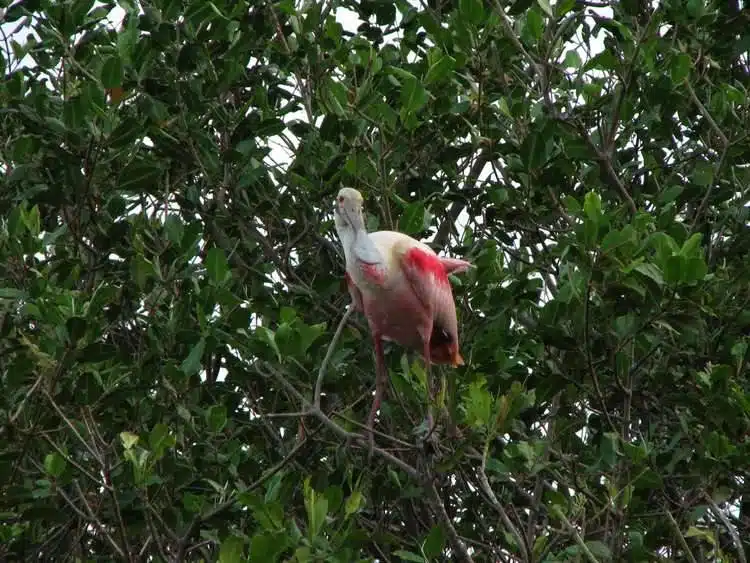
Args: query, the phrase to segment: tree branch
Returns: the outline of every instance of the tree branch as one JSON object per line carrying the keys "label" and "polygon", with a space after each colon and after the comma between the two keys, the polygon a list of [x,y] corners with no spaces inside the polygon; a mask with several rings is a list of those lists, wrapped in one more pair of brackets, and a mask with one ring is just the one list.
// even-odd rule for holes
{"label": "tree branch", "polygon": [[355,309],[353,302],[347,309],[342,318],[329,345],[327,352],[320,367],[315,387],[314,393],[313,404],[315,408],[319,409],[322,389],[322,385],[326,369],[331,358],[334,350],[348,319]]}
{"label": "tree branch", "polygon": [[747,563],[746,555],[743,547],[743,543],[737,532],[736,528],[731,523],[725,514],[718,506],[708,493],[704,493],[703,495],[711,510],[716,517],[723,523],[729,534],[735,547],[740,563]]}
{"label": "tree branch", "polygon": [[[307,399],[277,370],[272,366],[267,364],[266,367],[277,381],[304,406],[306,414],[310,416],[315,416],[320,421],[330,430],[340,437],[346,440],[352,440],[369,447],[368,439],[364,436],[360,434],[349,432],[334,422],[324,413]],[[411,477],[415,479],[419,479],[419,472],[412,466],[395,456],[389,452],[378,447],[373,447],[372,451],[376,453],[385,460],[401,469]]]}

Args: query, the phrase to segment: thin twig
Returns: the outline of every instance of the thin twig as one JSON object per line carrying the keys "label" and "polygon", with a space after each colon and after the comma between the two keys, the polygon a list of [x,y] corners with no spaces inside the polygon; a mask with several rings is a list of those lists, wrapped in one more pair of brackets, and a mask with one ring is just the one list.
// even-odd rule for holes
{"label": "thin twig", "polygon": [[501,17],[502,22],[508,38],[534,68],[537,72],[540,70],[540,66],[529,52],[524,48],[512,27],[512,22],[511,22],[499,0],[495,0],[495,6]]}
{"label": "thin twig", "polygon": [[110,475],[111,469],[107,460],[105,459],[102,464],[102,471],[107,487],[109,493],[113,502],[114,510],[117,521],[123,547],[125,551],[128,561],[133,561],[133,558],[130,545],[128,539],[127,527],[123,518],[116,489],[111,482]]}
{"label": "thin twig", "polygon": [[347,320],[355,309],[353,302],[347,309],[342,318],[329,345],[327,352],[320,367],[315,387],[313,405],[319,409],[322,390],[323,381],[326,369],[329,363]]}
{"label": "thin twig", "polygon": [[68,463],[75,467],[90,479],[97,485],[105,488],[107,487],[105,483],[101,481],[94,475],[77,462],[74,458],[64,452],[65,451],[45,433],[41,433],[41,437],[47,441],[66,461]]}
{"label": "thin twig", "polygon": [[[235,497],[215,506],[203,514],[197,515],[179,540],[177,547],[177,553],[175,557],[176,563],[182,561],[188,552],[199,547],[195,546],[188,547],[188,543],[197,530],[200,524],[213,518],[233,506],[237,500]],[[249,492],[254,490],[259,487],[289,463],[305,443],[305,439],[296,444],[288,454],[279,462],[267,470],[254,482],[241,492]]]}
{"label": "thin twig", "polygon": [[715,133],[719,138],[721,140],[722,148],[726,148],[730,143],[727,137],[713,118],[710,113],[697,96],[690,82],[689,78],[685,78],[684,82],[692,102],[697,106],[700,112],[707,121]]}
{"label": "thin twig", "polygon": [[432,496],[434,508],[437,513],[438,518],[445,528],[449,539],[453,547],[456,551],[462,561],[466,563],[473,563],[473,558],[469,553],[465,544],[461,539],[453,525],[435,485],[431,479],[425,485]]}
{"label": "thin twig", "polygon": [[608,177],[611,184],[618,190],[630,209],[631,214],[635,215],[638,211],[635,202],[615,170],[612,161],[611,155],[597,147],[588,132],[583,128],[579,128],[582,136],[589,147],[595,154],[600,164],[604,169]]}
{"label": "thin twig", "polygon": [[592,285],[592,278],[595,261],[592,265],[592,272],[589,276],[585,298],[584,309],[584,332],[583,336],[586,359],[589,373],[593,383],[595,392],[600,403],[603,412],[611,429],[614,433],[619,435],[617,427],[614,424],[607,409],[606,403],[600,387],[598,377],[593,362],[590,339],[590,297]]}
{"label": "thin twig", "polygon": [[599,562],[586,544],[576,528],[566,517],[558,505],[552,505],[551,510],[552,514],[563,522],[566,528],[573,536],[577,544],[590,563],[599,563]]}
{"label": "thin twig", "polygon": [[52,405],[54,409],[78,439],[85,447],[93,457],[95,459],[101,464],[102,462],[100,455],[92,447],[80,434],[72,423],[62,411],[46,388],[43,392],[46,397]]}
{"label": "thin twig", "polygon": [[10,416],[9,422],[13,425],[22,412],[27,401],[36,390],[44,379],[45,375],[41,373],[37,378],[35,382],[29,389],[21,401],[16,410],[14,414]]}
{"label": "thin twig", "polygon": [[664,510],[668,518],[669,522],[674,534],[683,550],[685,557],[688,559],[689,563],[698,563],[691,551],[681,531],[677,522],[669,509],[665,505]]}
{"label": "thin twig", "polygon": [[691,226],[691,231],[694,231],[698,221],[705,211],[708,206],[710,195],[712,194],[714,186],[719,182],[720,176],[727,156],[729,145],[725,145],[722,151],[713,180],[707,188],[703,198],[696,211]]}
{"label": "thin twig", "polygon": [[128,560],[130,560],[130,555],[125,553],[121,547],[117,543],[98,518],[97,518],[83,493],[77,480],[74,480],[74,485],[79,496],[88,514],[88,520],[96,524],[97,527],[109,542],[121,558]]}
{"label": "thin twig", "polygon": [[531,561],[527,547],[523,537],[518,529],[513,523],[505,510],[497,498],[489,483],[486,473],[486,464],[488,449],[487,447],[482,458],[480,469],[478,476],[480,486],[485,494],[490,500],[493,507],[498,513],[503,524],[512,534],[515,538],[522,556],[523,561]]}
{"label": "thin twig", "polygon": [[[396,437],[373,428],[371,431],[377,436],[381,437],[407,449],[412,450],[417,448],[413,443],[406,442]],[[367,425],[343,415],[338,412],[333,412],[330,419],[340,418],[348,423],[363,429],[370,431],[367,427]]]}
{"label": "thin twig", "polygon": [[736,549],[738,558],[740,563],[747,563],[746,555],[742,543],[743,543],[737,532],[736,528],[731,523],[724,512],[721,510],[709,494],[704,493],[704,497],[714,515],[723,523],[732,539],[734,545]]}
{"label": "thin twig", "polygon": [[[269,365],[268,367],[271,373],[283,387],[299,401],[307,410],[307,414],[316,417],[328,428],[340,437],[346,440],[353,440],[359,443],[364,444],[368,439],[364,436],[360,434],[349,432],[334,422],[324,413],[307,399],[280,373],[276,369]],[[387,451],[377,447],[373,447],[372,451],[376,453],[390,463],[396,466],[415,479],[419,479],[419,472],[412,466]]]}

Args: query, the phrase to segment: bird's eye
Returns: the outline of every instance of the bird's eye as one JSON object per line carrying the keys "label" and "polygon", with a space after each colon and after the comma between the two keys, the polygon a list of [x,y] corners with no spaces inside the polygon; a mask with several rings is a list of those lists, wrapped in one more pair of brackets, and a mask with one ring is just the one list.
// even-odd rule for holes
{"label": "bird's eye", "polygon": [[341,203],[345,202],[344,201],[344,197],[343,196],[339,196],[338,198],[338,202]]}

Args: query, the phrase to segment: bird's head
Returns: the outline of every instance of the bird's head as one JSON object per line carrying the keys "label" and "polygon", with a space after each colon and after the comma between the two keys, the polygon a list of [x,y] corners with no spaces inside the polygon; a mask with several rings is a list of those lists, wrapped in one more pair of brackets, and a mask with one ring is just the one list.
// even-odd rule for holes
{"label": "bird's head", "polygon": [[346,187],[339,190],[334,206],[335,224],[338,231],[349,229],[356,231],[364,228],[364,219],[362,207],[363,202],[363,198],[359,191]]}

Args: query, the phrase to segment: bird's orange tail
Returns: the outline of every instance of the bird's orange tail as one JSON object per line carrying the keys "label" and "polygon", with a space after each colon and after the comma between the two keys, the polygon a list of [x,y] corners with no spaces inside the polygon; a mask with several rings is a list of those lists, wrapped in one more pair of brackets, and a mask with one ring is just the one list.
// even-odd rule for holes
{"label": "bird's orange tail", "polygon": [[455,367],[466,365],[462,357],[456,348],[451,362],[454,368]]}

